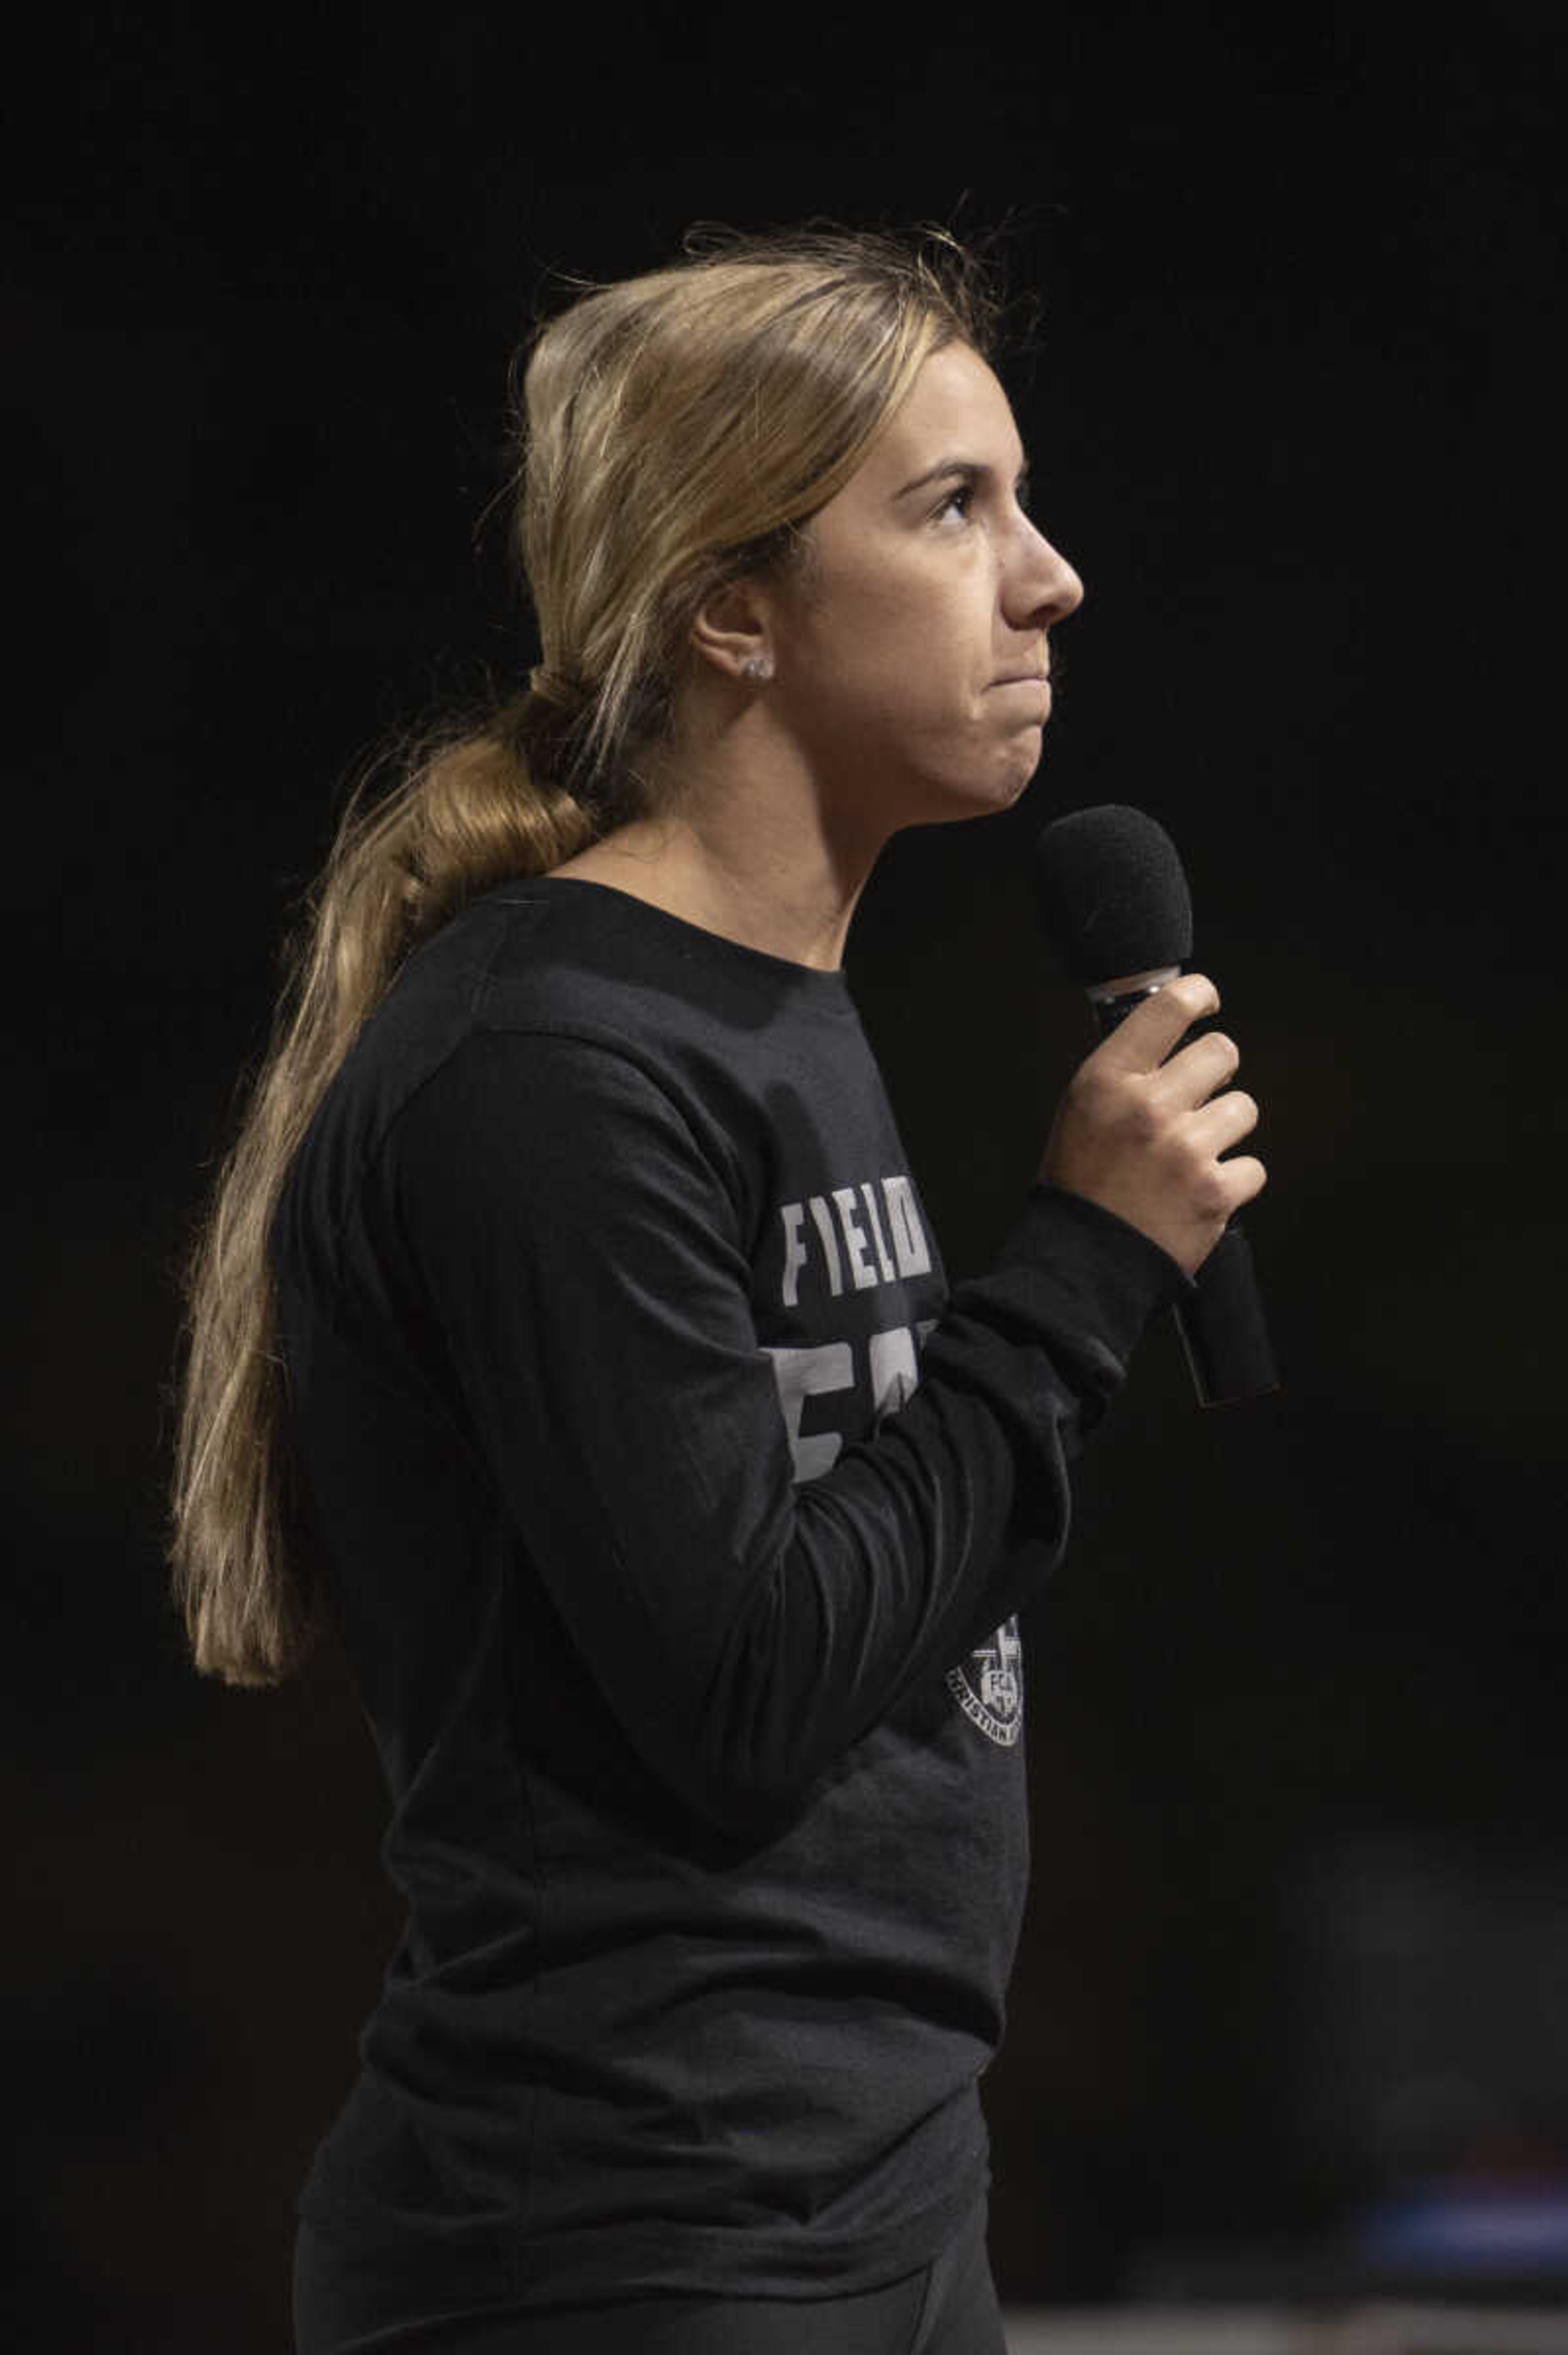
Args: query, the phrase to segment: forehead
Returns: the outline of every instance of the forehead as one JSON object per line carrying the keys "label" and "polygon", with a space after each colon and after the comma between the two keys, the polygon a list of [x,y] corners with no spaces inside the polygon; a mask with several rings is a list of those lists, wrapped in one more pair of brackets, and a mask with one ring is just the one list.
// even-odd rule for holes
{"label": "forehead", "polygon": [[1008,474],[1017,470],[1023,453],[1008,398],[990,367],[967,346],[955,343],[943,346],[925,359],[911,389],[869,452],[856,479],[875,489],[895,474],[901,483],[911,473],[944,456],[994,465]]}

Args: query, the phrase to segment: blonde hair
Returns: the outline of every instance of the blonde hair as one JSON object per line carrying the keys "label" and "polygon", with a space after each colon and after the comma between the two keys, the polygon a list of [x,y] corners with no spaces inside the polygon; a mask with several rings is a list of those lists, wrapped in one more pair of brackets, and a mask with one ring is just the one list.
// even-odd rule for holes
{"label": "blonde hair", "polygon": [[987,353],[1000,308],[981,259],[940,229],[912,236],[811,229],[757,238],[697,231],[673,265],[584,293],[527,339],[512,372],[517,542],[542,650],[527,688],[389,753],[400,773],[379,799],[369,771],[350,802],[294,941],[270,1045],[186,1270],[187,1316],[173,1487],[172,1584],[197,1668],[238,1685],[275,1683],[303,1666],[325,1624],[325,1597],[293,1494],[268,1236],[286,1175],[315,1109],[358,1030],[411,950],[472,899],[508,877],[541,873],[652,805],[643,754],[668,738],[692,620],[713,589],[739,574],[810,566],[805,524],[849,477],[932,351],[955,339]]}

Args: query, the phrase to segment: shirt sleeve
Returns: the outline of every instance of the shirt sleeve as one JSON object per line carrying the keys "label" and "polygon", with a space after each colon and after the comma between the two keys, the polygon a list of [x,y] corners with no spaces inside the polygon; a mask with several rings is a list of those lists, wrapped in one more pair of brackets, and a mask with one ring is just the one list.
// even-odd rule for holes
{"label": "shirt sleeve", "polygon": [[674,1100],[630,1057],[572,1038],[499,1031],[470,1038],[403,1109],[386,1141],[379,1197],[440,1349],[436,1379],[494,1480],[505,1514],[627,1737],[653,1771],[704,1817],[729,1828],[796,1808],[812,1785],[910,1690],[1009,1615],[1062,1552],[1069,1522],[1069,1459],[1112,1401],[1147,1315],[1187,1284],[1174,1262],[1130,1226],[1081,1199],[1037,1187],[989,1274],[955,1289],[922,1354],[919,1387],[870,1436],[847,1446],[826,1475],[797,1487],[772,1364],[754,1328],[748,1263],[732,1195]]}

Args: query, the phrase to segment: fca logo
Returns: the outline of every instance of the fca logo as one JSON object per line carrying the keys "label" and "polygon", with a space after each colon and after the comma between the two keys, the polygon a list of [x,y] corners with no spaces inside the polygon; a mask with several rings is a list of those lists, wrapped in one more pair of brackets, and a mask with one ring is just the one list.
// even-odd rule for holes
{"label": "fca logo", "polygon": [[991,1643],[976,1648],[976,1657],[982,1664],[980,1698],[987,1708],[1004,1717],[1011,1715],[1019,1706],[1020,1698],[1017,1666],[1021,1651],[1021,1640],[1011,1620],[997,1630]]}

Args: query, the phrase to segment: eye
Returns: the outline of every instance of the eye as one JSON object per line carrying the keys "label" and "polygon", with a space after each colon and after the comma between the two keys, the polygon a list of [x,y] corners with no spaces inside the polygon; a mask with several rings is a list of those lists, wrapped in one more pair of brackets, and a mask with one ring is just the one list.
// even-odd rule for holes
{"label": "eye", "polygon": [[974,501],[975,486],[971,481],[958,484],[944,497],[934,513],[935,518],[940,519],[953,514],[963,519],[967,518]]}

